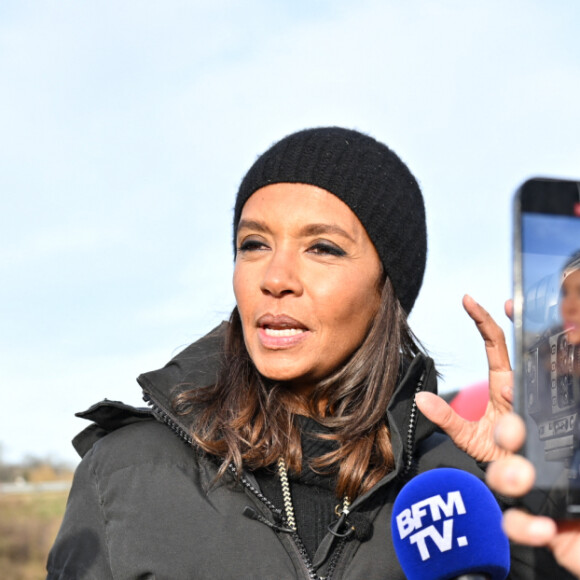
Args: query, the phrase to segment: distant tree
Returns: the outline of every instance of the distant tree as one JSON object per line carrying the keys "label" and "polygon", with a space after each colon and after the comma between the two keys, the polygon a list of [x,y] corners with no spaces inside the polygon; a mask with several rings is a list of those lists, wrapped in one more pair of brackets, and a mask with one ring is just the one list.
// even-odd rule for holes
{"label": "distant tree", "polygon": [[53,481],[73,478],[71,477],[75,468],[68,463],[54,458],[50,456],[44,457],[40,457],[29,454],[22,459],[19,463],[10,464],[3,462],[3,454],[2,443],[0,443],[0,482],[12,482],[20,477],[29,482]]}
{"label": "distant tree", "polygon": [[3,445],[0,441],[0,482],[7,482],[13,480],[13,474],[10,466],[5,464],[4,461]]}

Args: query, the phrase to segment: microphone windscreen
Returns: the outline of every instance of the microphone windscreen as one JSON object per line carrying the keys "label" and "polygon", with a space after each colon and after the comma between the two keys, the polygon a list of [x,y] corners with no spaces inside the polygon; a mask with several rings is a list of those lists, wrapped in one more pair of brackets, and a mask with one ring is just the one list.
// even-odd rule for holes
{"label": "microphone windscreen", "polygon": [[487,574],[493,580],[504,580],[509,572],[510,562],[509,542],[501,526],[502,514],[496,499],[483,482],[468,472],[451,468],[437,468],[418,475],[405,485],[395,500],[391,524],[394,547],[403,570],[409,580],[448,580],[470,573]]}

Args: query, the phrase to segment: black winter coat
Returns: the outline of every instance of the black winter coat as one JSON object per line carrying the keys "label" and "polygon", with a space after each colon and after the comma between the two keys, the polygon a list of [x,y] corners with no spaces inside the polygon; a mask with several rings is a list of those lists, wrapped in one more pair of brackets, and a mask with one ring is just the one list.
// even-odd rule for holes
{"label": "black winter coat", "polygon": [[[414,474],[438,467],[456,467],[484,477],[480,467],[416,411],[413,394],[420,389],[436,392],[436,374],[431,359],[420,356],[414,360],[393,396],[387,412],[396,464],[395,470],[351,505],[351,513],[363,513],[372,523],[372,533],[363,542],[355,537],[323,543],[315,559],[323,563],[315,572],[292,534],[276,531],[272,526],[247,516],[249,506],[267,522],[276,521],[252,474],[246,472],[241,482],[230,476],[215,485],[216,461],[191,446],[186,420],[171,413],[171,397],[178,391],[215,382],[224,324],[176,356],[164,368],[140,376],[138,380],[151,408],[137,408],[106,400],[78,415],[94,422],[72,441],[83,458],[77,469],[62,525],[47,564],[48,580],[118,580],[153,579],[157,580],[214,579],[309,579],[326,576],[335,580],[405,580],[392,546],[390,527],[392,504],[399,490]],[[512,579],[569,578],[557,568],[547,552],[512,546]]]}

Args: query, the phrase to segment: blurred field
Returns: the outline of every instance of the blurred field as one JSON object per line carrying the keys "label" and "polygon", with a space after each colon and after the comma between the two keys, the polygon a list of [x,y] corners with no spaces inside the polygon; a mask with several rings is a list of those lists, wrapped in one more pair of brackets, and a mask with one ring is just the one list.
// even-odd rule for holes
{"label": "blurred field", "polygon": [[40,580],[46,578],[45,566],[47,555],[57,533],[64,513],[68,491],[41,491],[43,492],[0,493],[0,579],[5,580]]}

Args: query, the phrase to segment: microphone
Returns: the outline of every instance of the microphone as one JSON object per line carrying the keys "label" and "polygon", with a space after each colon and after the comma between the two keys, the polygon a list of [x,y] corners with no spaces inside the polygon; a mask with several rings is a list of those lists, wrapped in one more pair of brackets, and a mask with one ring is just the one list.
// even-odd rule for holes
{"label": "microphone", "polygon": [[416,476],[404,486],[394,502],[391,526],[395,551],[401,566],[408,580],[506,580],[510,567],[510,551],[508,539],[501,527],[502,514],[496,499],[483,482],[470,473],[455,468],[437,468]]}

